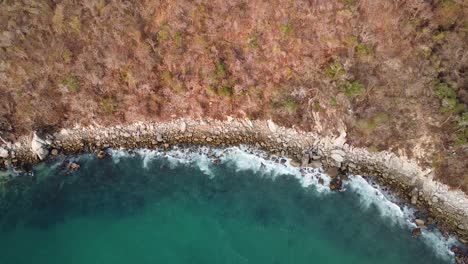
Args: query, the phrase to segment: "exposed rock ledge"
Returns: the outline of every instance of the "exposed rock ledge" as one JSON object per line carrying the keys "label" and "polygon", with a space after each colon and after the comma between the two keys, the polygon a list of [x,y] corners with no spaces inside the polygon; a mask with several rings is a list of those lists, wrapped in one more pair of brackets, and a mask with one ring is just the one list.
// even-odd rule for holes
{"label": "exposed rock ledge", "polygon": [[386,152],[371,153],[365,149],[352,147],[346,143],[346,134],[343,130],[339,137],[322,137],[312,132],[304,132],[278,126],[272,121],[256,121],[228,118],[228,121],[180,119],[165,123],[138,123],[126,126],[106,127],[79,127],[71,129],[63,129],[58,133],[40,138],[35,132],[31,140],[27,137],[14,144],[6,142],[0,146],[0,167],[26,167],[47,158],[49,151],[54,155],[60,152],[67,154],[89,151],[93,152],[110,147],[138,148],[162,146],[166,147],[170,144],[198,144],[219,146],[249,144],[276,154],[289,156],[303,166],[333,166],[349,172],[372,176],[377,180],[389,186],[403,198],[419,208],[425,210],[438,220],[440,225],[458,234],[462,242],[468,240],[468,196],[457,190],[450,190],[448,186],[433,180],[431,169],[423,169],[414,162],[404,157],[398,157],[394,153]]}

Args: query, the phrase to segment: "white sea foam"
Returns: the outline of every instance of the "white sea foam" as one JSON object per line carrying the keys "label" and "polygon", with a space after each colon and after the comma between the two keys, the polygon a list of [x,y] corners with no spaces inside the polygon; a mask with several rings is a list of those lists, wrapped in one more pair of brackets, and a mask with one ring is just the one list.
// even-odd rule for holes
{"label": "white sea foam", "polygon": [[[414,218],[414,210],[407,206],[401,207],[394,202],[396,198],[381,190],[378,186],[374,186],[368,183],[362,176],[349,176],[350,180],[346,184],[347,187],[354,192],[359,194],[363,208],[368,208],[372,205],[376,207],[382,217],[385,217],[391,223],[410,228],[417,228],[416,224],[410,220]],[[422,229],[422,240],[428,245],[434,248],[435,252],[442,258],[449,259],[453,257],[453,252],[449,249],[458,242],[454,237],[445,238],[439,231]]]}
{"label": "white sea foam", "polygon": [[[251,171],[260,176],[274,178],[284,175],[291,175],[297,178],[303,187],[308,188],[312,186],[317,192],[328,195],[333,194],[329,189],[330,177],[326,175],[322,169],[303,168],[301,169],[290,165],[290,159],[284,157],[274,158],[269,158],[265,152],[247,147],[242,146],[221,149],[202,147],[181,150],[177,149],[165,151],[142,149],[135,152],[137,155],[141,156],[144,168],[148,168],[148,164],[152,159],[159,158],[165,159],[171,169],[181,165],[187,165],[196,166],[199,170],[210,178],[215,177],[213,170],[217,162],[223,164],[237,172]],[[396,198],[387,193],[378,187],[370,184],[363,177],[351,175],[344,185],[345,189],[359,194],[361,204],[364,210],[374,205],[381,217],[387,218],[390,223],[405,227],[412,228],[417,226],[410,220],[414,219],[414,210],[406,206],[401,207],[395,202]],[[453,258],[453,254],[450,250],[451,246],[457,243],[455,237],[445,238],[437,231],[430,231],[423,229],[421,239],[433,248],[443,258]],[[122,157],[133,156],[129,152],[118,150],[111,150],[111,155],[117,164]]]}

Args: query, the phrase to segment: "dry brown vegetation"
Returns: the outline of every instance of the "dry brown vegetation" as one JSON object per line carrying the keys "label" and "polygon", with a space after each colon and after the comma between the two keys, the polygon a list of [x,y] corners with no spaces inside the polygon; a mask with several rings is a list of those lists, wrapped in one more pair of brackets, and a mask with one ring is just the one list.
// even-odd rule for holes
{"label": "dry brown vegetation", "polygon": [[204,0],[190,1],[172,0],[162,1],[90,0],[74,1],[2,0],[0,4],[0,135],[11,140],[34,129],[50,129],[78,124],[108,124],[146,120],[164,120],[181,116],[223,118],[227,115],[254,118],[271,118],[284,125],[293,125],[308,130],[316,129],[319,118],[324,131],[333,132],[340,122],[345,122],[351,144],[377,150],[390,150],[418,159],[422,164],[435,167],[437,176],[441,181],[468,191],[467,161],[468,119],[467,107],[468,99],[468,14],[467,2],[462,0],[264,0],[238,1]]}

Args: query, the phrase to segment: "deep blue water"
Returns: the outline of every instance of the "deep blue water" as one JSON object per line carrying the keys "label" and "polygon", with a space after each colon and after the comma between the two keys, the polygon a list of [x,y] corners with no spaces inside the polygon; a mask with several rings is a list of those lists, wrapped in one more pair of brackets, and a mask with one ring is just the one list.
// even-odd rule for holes
{"label": "deep blue water", "polygon": [[2,177],[0,181],[0,263],[10,264],[29,263],[41,264],[86,263],[328,263],[390,264],[399,263],[452,263],[452,259],[443,257],[445,248],[436,248],[429,235],[414,239],[405,221],[384,197],[360,180],[343,192],[331,193],[306,184],[280,165],[258,165],[259,160],[245,154],[226,157],[219,162],[213,163],[204,158],[182,163],[170,158],[134,155],[117,158],[117,151],[114,158],[99,160],[88,155],[76,159],[82,168],[73,174],[66,174],[64,169],[55,163],[36,167],[34,176]]}

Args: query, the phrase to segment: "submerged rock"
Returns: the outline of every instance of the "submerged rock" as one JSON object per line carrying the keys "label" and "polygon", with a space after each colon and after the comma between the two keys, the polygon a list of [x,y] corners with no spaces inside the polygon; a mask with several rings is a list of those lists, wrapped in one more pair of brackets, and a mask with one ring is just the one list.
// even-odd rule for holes
{"label": "submerged rock", "polygon": [[419,228],[414,228],[412,231],[412,237],[415,238],[416,238],[422,235],[422,233],[421,228],[417,227]]}
{"label": "submerged rock", "polygon": [[80,169],[80,165],[78,164],[73,162],[73,163],[70,164],[67,169],[67,173],[69,174],[74,172]]}
{"label": "submerged rock", "polygon": [[342,188],[342,181],[339,177],[335,177],[337,178],[332,179],[330,183],[330,190],[337,191],[337,190],[341,190]]}
{"label": "submerged rock", "polygon": [[97,158],[102,159],[106,158],[108,155],[108,153],[104,151],[99,151],[97,155],[96,156]]}

